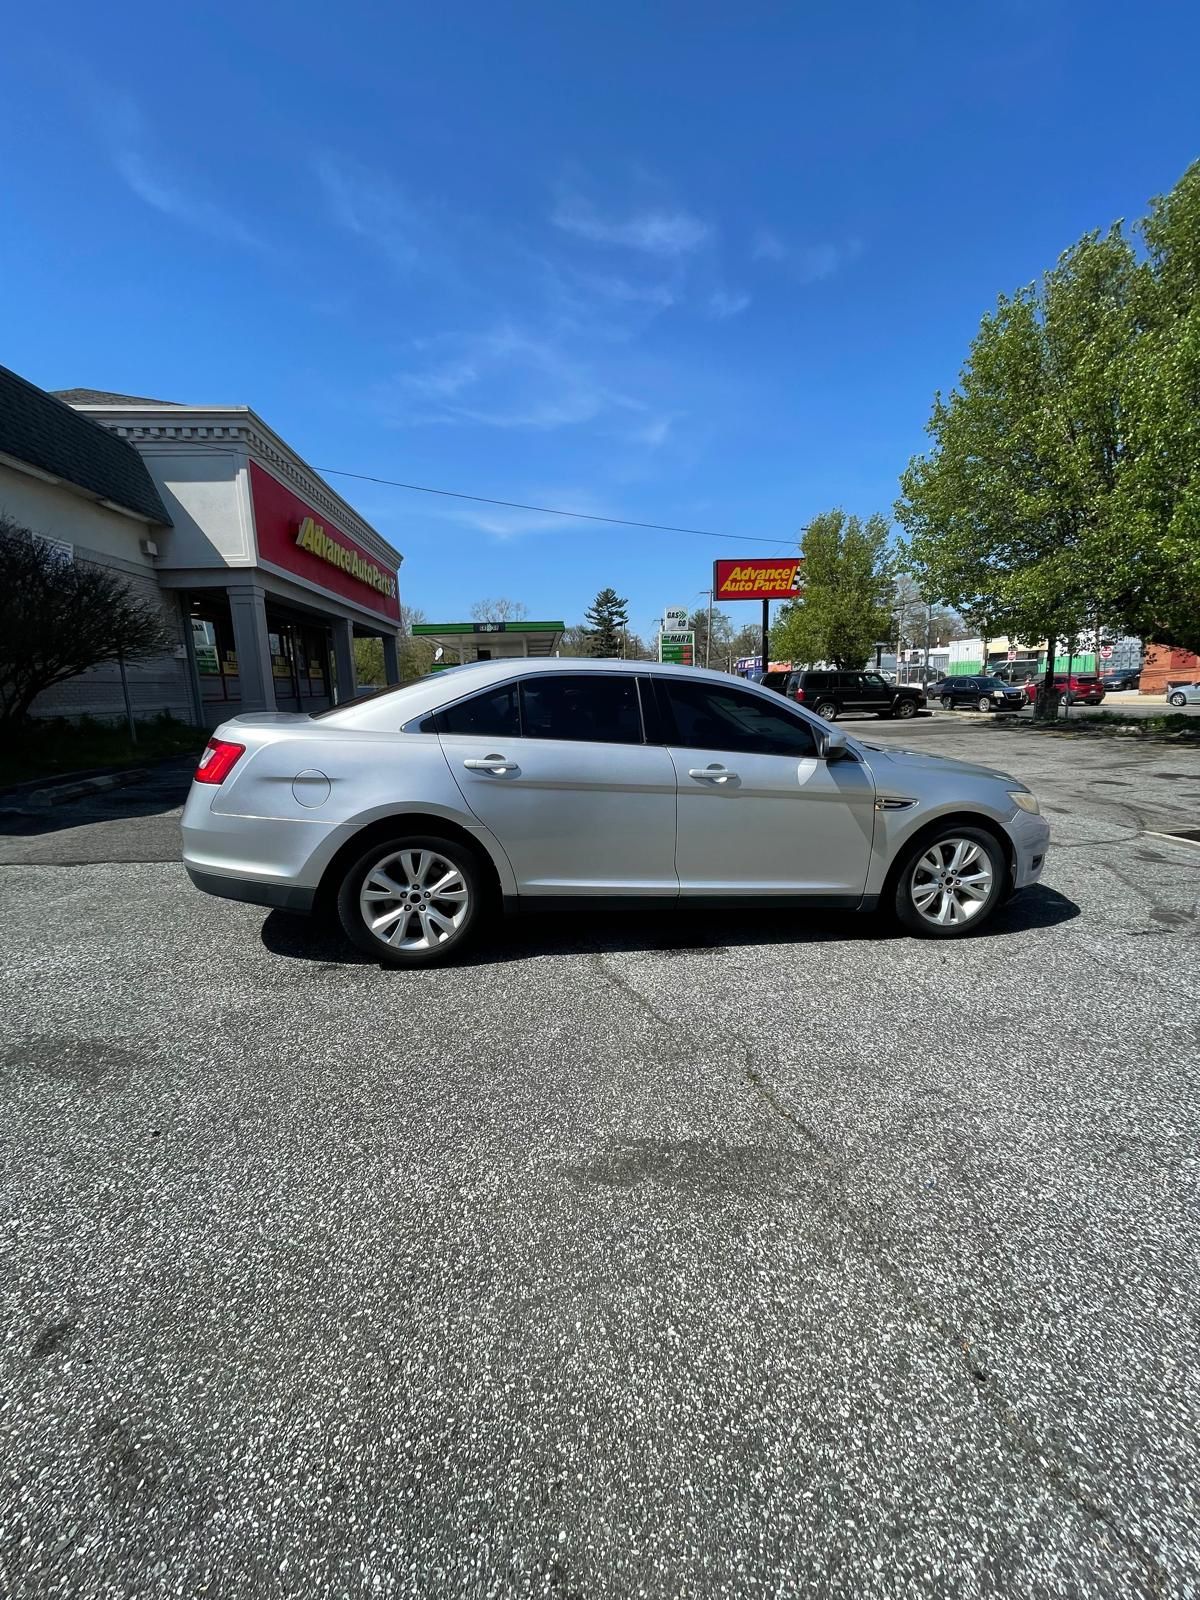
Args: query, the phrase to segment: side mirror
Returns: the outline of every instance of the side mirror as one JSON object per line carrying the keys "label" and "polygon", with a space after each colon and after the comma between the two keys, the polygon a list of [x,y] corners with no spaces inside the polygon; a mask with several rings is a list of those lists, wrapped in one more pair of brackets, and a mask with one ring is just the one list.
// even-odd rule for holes
{"label": "side mirror", "polygon": [[833,726],[828,726],[817,732],[817,749],[819,758],[829,763],[845,758],[849,754],[846,736],[842,730]]}

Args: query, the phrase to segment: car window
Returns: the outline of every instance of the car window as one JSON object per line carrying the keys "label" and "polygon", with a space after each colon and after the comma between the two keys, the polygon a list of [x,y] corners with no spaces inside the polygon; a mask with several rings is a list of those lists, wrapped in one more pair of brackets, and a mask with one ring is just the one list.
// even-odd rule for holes
{"label": "car window", "polygon": [[816,755],[816,743],[810,724],[787,710],[785,701],[777,706],[733,688],[668,679],[663,686],[674,718],[677,744],[690,748],[703,748],[755,753],[809,756]]}
{"label": "car window", "polygon": [[887,690],[889,686],[886,681],[880,674],[872,673],[866,673],[861,676],[866,685],[877,690]]}
{"label": "car window", "polygon": [[829,688],[832,681],[832,675],[825,672],[808,672],[803,675],[802,683],[805,690]]}
{"label": "car window", "polygon": [[445,734],[463,734],[481,737],[517,737],[521,733],[516,684],[507,684],[483,692],[441,709],[438,714],[438,730]]}
{"label": "car window", "polygon": [[636,678],[627,675],[579,674],[559,674],[523,680],[521,686],[522,735],[532,738],[627,744],[639,744],[644,741]]}

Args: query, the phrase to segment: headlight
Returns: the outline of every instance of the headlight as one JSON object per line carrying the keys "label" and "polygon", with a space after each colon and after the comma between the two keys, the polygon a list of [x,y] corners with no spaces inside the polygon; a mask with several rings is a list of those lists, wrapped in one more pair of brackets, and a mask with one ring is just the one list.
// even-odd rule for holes
{"label": "headlight", "polygon": [[1037,798],[1031,792],[1023,791],[1008,791],[1009,797],[1020,809],[1028,813],[1036,815],[1040,815],[1040,808]]}

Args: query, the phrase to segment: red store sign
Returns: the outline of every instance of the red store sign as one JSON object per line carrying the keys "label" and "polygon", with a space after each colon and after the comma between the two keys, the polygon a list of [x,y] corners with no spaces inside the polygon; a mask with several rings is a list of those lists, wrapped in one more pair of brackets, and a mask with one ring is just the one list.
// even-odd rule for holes
{"label": "red store sign", "polygon": [[255,462],[250,462],[249,467],[259,558],[304,578],[317,587],[398,622],[400,615],[396,572],[377,561],[365,549]]}

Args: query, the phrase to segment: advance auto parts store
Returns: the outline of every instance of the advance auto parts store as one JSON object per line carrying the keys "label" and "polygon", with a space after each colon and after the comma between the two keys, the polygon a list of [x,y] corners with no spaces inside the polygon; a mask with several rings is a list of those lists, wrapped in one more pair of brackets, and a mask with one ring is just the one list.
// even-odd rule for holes
{"label": "advance auto parts store", "polygon": [[171,528],[156,532],[155,574],[161,589],[177,591],[190,626],[185,633],[199,719],[210,727],[243,710],[316,711],[355,695],[353,637],[380,637],[387,683],[399,682],[397,639],[400,627],[399,554],[247,407],[194,407],[86,391],[67,391],[60,398],[131,442],[143,457],[171,518]]}

